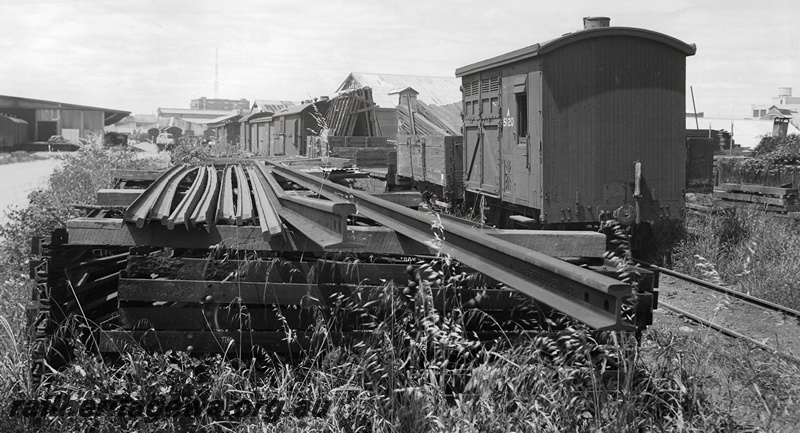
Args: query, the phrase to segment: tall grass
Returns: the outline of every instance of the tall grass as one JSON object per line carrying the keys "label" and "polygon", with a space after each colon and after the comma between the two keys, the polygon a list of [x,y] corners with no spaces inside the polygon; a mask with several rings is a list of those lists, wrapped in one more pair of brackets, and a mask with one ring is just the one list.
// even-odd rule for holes
{"label": "tall grass", "polygon": [[[2,232],[10,237],[3,247],[3,287],[7,296],[0,309],[0,390],[6,398],[0,403],[0,427],[5,431],[110,431],[117,430],[210,431],[330,431],[334,432],[399,431],[483,432],[530,431],[741,431],[749,428],[788,432],[796,425],[800,392],[797,367],[704,333],[687,333],[654,327],[638,340],[625,333],[593,332],[561,315],[537,314],[541,332],[517,339],[508,333],[489,343],[479,343],[468,329],[485,317],[467,300],[452,303],[444,312],[433,309],[431,288],[472,287],[477,294],[484,288],[480,278],[451,272],[447,257],[413,265],[407,283],[387,283],[374,303],[364,306],[342,297],[330,312],[318,312],[309,349],[298,359],[285,359],[256,349],[252,356],[229,353],[224,356],[193,357],[183,353],[149,353],[134,345],[116,359],[101,359],[76,340],[73,361],[67,368],[50,373],[46,386],[34,388],[29,379],[30,352],[24,341],[21,305],[29,297],[30,282],[25,281],[28,237],[47,234],[75,213],[69,203],[91,203],[95,188],[105,186],[109,167],[140,164],[125,154],[107,154],[101,149],[88,149],[69,163],[83,165],[58,172],[50,189],[33,196],[32,206],[17,212]],[[677,266],[696,272],[697,255],[712,263],[722,278],[767,278],[763,266],[791,266],[797,244],[790,225],[755,219],[761,216],[735,213],[731,215],[689,216],[688,236],[672,256]],[[128,397],[142,404],[178,398],[182,402],[215,400],[284,401],[281,412],[253,417],[216,417],[203,414],[172,418],[126,416],[118,411],[96,416],[7,417],[15,399],[52,399],[62,396],[76,402]],[[344,339],[344,318],[358,316],[366,331],[360,338]],[[198,157],[189,148],[181,158]]]}
{"label": "tall grass", "polygon": [[[659,335],[651,339],[654,362],[644,362],[637,343],[630,334],[592,332],[563,317],[553,316],[547,323],[548,331],[513,343],[477,344],[464,329],[464,306],[456,306],[444,315],[431,308],[431,285],[419,279],[420,286],[413,294],[387,283],[379,300],[368,308],[351,305],[346,299],[329,315],[321,316],[313,330],[316,343],[299,362],[288,363],[259,352],[252,357],[227,359],[219,355],[195,358],[183,353],[148,353],[132,345],[116,362],[103,361],[76,340],[75,357],[70,367],[50,375],[47,387],[12,390],[0,410],[9,413],[11,401],[17,398],[50,400],[63,396],[77,401],[131,398],[143,406],[176,399],[183,403],[215,400],[284,401],[281,412],[243,418],[209,415],[207,407],[192,416],[171,418],[119,415],[118,409],[104,415],[42,418],[17,417],[0,423],[8,432],[38,428],[45,431],[100,429],[154,429],[176,431],[217,428],[228,431],[250,431],[254,425],[262,431],[398,431],[403,432],[608,431],[621,432],[693,430],[701,431],[730,422],[713,405],[712,397],[697,380],[694,364],[676,352],[674,341]],[[336,315],[353,313],[368,316],[371,331],[358,339],[333,341],[341,328]],[[8,364],[8,373],[23,371],[24,365]],[[15,383],[10,376],[3,383]]]}
{"label": "tall grass", "polygon": [[691,212],[687,214],[688,235],[674,251],[674,265],[677,270],[700,277],[718,278],[719,282],[755,296],[796,309],[800,308],[800,300],[794,291],[800,286],[800,228],[800,220],[768,214],[754,209],[740,208],[713,213]]}

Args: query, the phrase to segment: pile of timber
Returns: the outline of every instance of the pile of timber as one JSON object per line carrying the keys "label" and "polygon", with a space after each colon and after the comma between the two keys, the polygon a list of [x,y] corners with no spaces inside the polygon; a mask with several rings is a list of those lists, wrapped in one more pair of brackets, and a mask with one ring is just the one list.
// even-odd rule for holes
{"label": "pile of timber", "polygon": [[[398,106],[398,132],[400,135],[443,136],[453,136],[460,135],[461,125],[461,103],[459,102],[440,106],[434,105],[430,105],[418,100],[416,104],[415,108],[402,105]],[[413,123],[409,112],[409,108],[411,108],[413,116]]]}
{"label": "pile of timber", "polygon": [[748,184],[722,183],[715,187],[713,194],[713,203],[715,207],[729,208],[750,205],[769,211],[788,213],[796,213],[800,208],[798,205],[798,188],[777,187]]}
{"label": "pile of timber", "polygon": [[325,114],[325,118],[329,129],[329,136],[382,136],[379,124],[374,111],[378,107],[372,99],[372,90],[369,86],[345,91],[332,99]]}

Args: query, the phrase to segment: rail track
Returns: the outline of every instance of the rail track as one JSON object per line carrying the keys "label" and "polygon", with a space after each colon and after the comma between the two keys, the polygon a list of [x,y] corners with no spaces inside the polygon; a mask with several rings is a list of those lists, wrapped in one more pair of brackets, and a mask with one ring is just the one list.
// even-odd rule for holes
{"label": "rail track", "polygon": [[[759,337],[754,337],[751,330],[738,330],[733,328],[747,321],[741,320],[745,317],[743,312],[733,312],[739,317],[728,318],[732,324],[717,323],[727,319],[719,316],[717,322],[703,317],[703,312],[693,312],[691,305],[683,306],[674,305],[660,299],[657,305],[680,316],[732,338],[746,342],[751,345],[785,359],[800,364],[800,358],[796,355],[798,348],[795,348],[795,353],[789,353],[765,343],[765,340],[770,339],[781,340],[777,336],[777,331],[765,338],[768,333],[763,331]],[[646,262],[636,261],[646,269],[659,272],[663,276],[671,277],[701,289],[708,293],[719,293],[735,299],[764,311],[780,315],[781,326],[792,323],[787,318],[795,318],[795,332],[784,333],[796,336],[800,330],[800,311],[796,310],[716,284]],[[662,285],[662,292],[669,295],[670,291],[664,292],[666,286]]]}

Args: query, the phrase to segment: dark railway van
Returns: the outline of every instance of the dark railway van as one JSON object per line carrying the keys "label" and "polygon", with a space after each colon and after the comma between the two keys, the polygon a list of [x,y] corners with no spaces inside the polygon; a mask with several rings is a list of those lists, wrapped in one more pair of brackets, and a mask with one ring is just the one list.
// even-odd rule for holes
{"label": "dark railway van", "polygon": [[681,219],[684,203],[686,146],[685,141],[685,57],[695,54],[695,46],[650,30],[608,26],[609,18],[585,18],[583,30],[456,69],[456,76],[462,78],[463,108],[463,171],[468,200],[482,199],[489,211],[487,223],[501,227],[570,226],[594,224],[616,214],[624,224],[666,218]]}

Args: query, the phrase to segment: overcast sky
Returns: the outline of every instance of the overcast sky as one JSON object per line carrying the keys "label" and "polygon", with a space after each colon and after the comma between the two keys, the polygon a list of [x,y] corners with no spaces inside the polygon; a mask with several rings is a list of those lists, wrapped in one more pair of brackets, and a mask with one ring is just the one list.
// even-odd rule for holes
{"label": "overcast sky", "polygon": [[215,49],[219,49],[219,98],[298,100],[333,93],[351,71],[452,77],[456,68],[581,29],[584,16],[609,16],[612,26],[638,27],[661,32],[697,46],[697,54],[687,59],[687,111],[692,111],[688,85],[693,87],[698,109],[708,116],[748,116],[751,103],[769,103],[779,87],[794,87],[794,96],[800,96],[800,1],[720,0],[602,1],[514,1],[360,0],[222,1],[200,0],[177,1],[69,0],[0,0],[0,94],[125,110],[140,114],[153,114],[158,107],[189,108],[191,98],[214,97]]}

